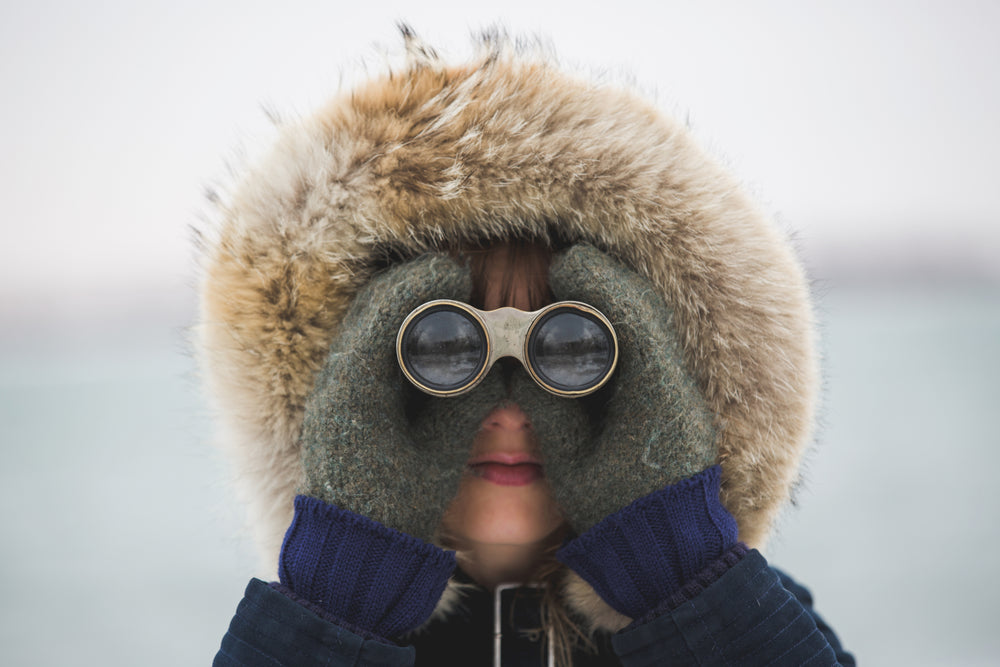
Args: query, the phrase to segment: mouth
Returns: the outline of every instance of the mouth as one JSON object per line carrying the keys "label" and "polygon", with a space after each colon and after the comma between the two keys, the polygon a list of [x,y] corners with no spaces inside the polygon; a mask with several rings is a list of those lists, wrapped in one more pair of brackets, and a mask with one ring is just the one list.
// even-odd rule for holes
{"label": "mouth", "polygon": [[467,467],[474,477],[502,486],[524,486],[532,483],[544,477],[544,471],[540,462],[529,454],[519,453],[495,453],[475,458],[467,462]]}

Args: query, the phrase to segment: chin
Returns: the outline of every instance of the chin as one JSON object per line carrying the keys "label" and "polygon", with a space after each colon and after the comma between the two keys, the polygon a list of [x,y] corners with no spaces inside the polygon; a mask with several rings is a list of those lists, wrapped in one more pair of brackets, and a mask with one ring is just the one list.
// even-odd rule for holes
{"label": "chin", "polygon": [[442,526],[445,532],[459,542],[498,545],[530,545],[543,541],[560,527],[563,521],[545,485],[535,484],[525,487],[504,487],[477,481],[464,486],[449,508]]}

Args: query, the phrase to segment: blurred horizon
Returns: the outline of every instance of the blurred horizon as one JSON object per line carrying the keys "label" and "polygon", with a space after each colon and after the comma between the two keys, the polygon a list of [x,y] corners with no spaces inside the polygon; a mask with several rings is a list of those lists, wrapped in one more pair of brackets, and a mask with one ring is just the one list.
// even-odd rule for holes
{"label": "blurred horizon", "polygon": [[[196,306],[199,277],[193,243],[187,264],[172,271],[147,272],[140,277],[106,275],[56,286],[43,283],[36,286],[7,284],[0,286],[0,316],[9,326],[0,332],[0,340],[11,338],[21,327],[25,336],[73,320],[89,329],[104,322],[119,326],[128,322],[182,323],[193,316]],[[866,243],[848,238],[822,241],[792,231],[791,239],[808,278],[813,284],[822,286],[859,285],[914,287],[941,285],[963,285],[971,287],[1000,287],[1000,254],[987,244],[940,234],[884,236],[876,242]]]}

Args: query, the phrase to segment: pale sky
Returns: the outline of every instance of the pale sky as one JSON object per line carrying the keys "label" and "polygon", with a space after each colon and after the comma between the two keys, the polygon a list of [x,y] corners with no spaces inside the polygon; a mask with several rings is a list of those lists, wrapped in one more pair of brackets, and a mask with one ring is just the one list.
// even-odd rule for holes
{"label": "pale sky", "polygon": [[0,301],[30,298],[35,292],[72,294],[89,289],[192,282],[193,266],[188,229],[205,210],[204,187],[225,177],[226,165],[242,146],[252,155],[274,135],[261,107],[304,116],[359,73],[363,62],[379,68],[380,50],[399,51],[395,21],[406,20],[428,41],[454,56],[468,55],[471,31],[500,22],[513,33],[532,33],[547,38],[564,63],[632,78],[667,110],[685,116],[712,151],[727,161],[783,226],[795,230],[807,250],[851,248],[871,256],[912,243],[951,251],[964,248],[976,259],[1000,257],[1000,129],[1000,3],[991,1],[713,2],[573,2],[511,1],[473,6],[468,2],[256,2],[170,1],[82,3],[46,0],[3,5],[0,17],[0,199],[5,205],[0,250]]}

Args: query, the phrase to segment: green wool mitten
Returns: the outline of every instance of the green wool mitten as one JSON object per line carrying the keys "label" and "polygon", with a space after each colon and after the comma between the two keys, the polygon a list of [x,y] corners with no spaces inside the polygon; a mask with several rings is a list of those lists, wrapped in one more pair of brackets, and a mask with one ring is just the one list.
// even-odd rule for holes
{"label": "green wool mitten", "polygon": [[[578,534],[639,498],[692,475],[714,464],[718,454],[712,414],[691,376],[686,372],[671,310],[649,281],[589,245],[576,245],[554,260],[549,273],[552,290],[558,299],[583,301],[601,310],[613,324],[619,341],[619,362],[611,383],[592,398],[573,401],[548,396],[525,381],[518,381],[513,397],[528,413],[542,447],[546,473],[554,494]],[[581,420],[580,411],[590,413]]]}
{"label": "green wool mitten", "polygon": [[423,540],[430,541],[446,507],[455,494],[476,432],[488,409],[503,400],[503,386],[498,373],[491,373],[475,391],[457,398],[429,400],[407,383],[398,366],[395,345],[398,329],[406,315],[418,305],[440,297],[467,301],[471,288],[469,271],[446,256],[427,255],[391,268],[373,279],[358,293],[343,320],[306,407],[301,438],[302,458],[306,480],[299,492],[369,518]]}

